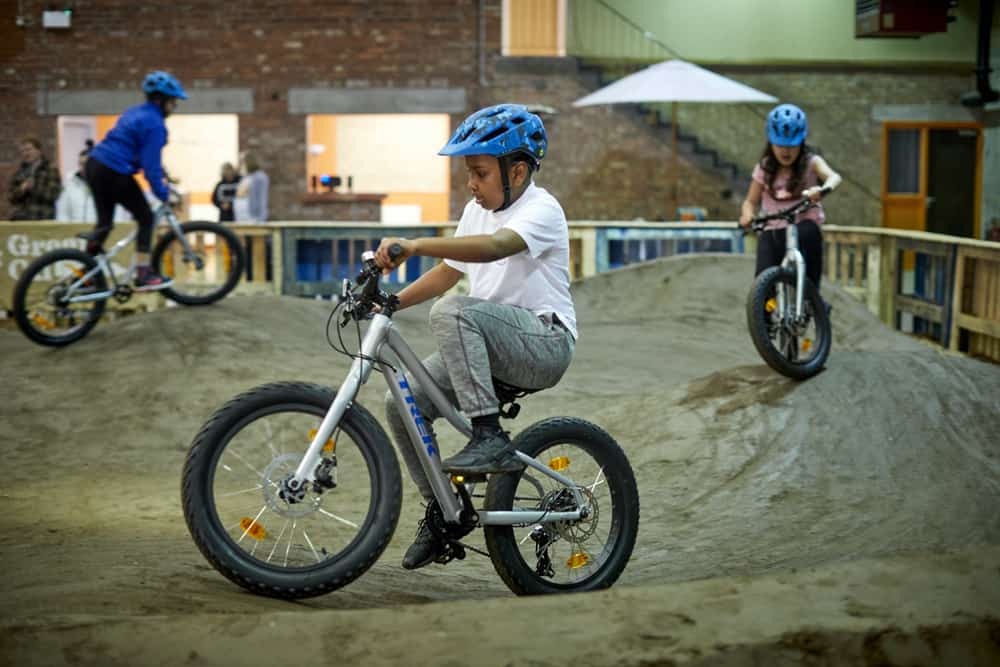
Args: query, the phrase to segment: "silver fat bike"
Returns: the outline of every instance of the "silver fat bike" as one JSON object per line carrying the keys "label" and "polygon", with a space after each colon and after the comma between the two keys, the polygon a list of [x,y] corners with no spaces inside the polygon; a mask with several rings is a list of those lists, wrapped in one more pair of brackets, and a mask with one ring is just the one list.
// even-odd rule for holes
{"label": "silver fat bike", "polygon": [[[208,419],[192,443],[183,471],[182,504],[189,531],[206,559],[226,578],[254,593],[288,599],[316,596],[347,586],[375,563],[392,538],[400,514],[402,489],[400,469],[392,443],[372,414],[354,400],[373,370],[383,374],[401,415],[405,415],[409,438],[434,491],[423,519],[446,548],[437,563],[464,558],[468,549],[488,556],[502,580],[516,594],[539,594],[603,589],[615,583],[630,558],[638,530],[639,500],[633,471],[622,449],[610,435],[592,423],[573,417],[549,418],[529,426],[513,439],[524,471],[475,477],[450,476],[441,471],[441,457],[410,392],[407,372],[423,386],[448,423],[471,438],[471,424],[443,394],[391,320],[399,300],[379,288],[379,270],[370,251],[364,255],[365,268],[353,284],[345,279],[339,303],[330,318],[342,329],[354,322],[360,344],[352,365],[339,390],[312,384],[288,382],[263,385],[233,398]],[[505,416],[515,416],[523,390],[497,383]],[[460,539],[478,527],[485,531],[486,553],[462,543]],[[362,341],[359,323],[370,322]]]}
{"label": "silver fat bike", "polygon": [[[16,284],[12,301],[15,321],[23,333],[35,343],[56,347],[68,345],[86,336],[97,324],[110,298],[122,303],[129,301],[135,291],[152,291],[131,287],[135,266],[134,260],[123,275],[116,275],[111,259],[136,239],[138,230],[134,230],[109,249],[93,256],[77,248],[56,249],[40,256],[27,267]],[[165,204],[154,211],[154,245],[151,252],[151,265],[157,272],[173,281],[169,287],[156,289],[169,299],[183,305],[203,305],[218,301],[234,289],[242,274],[245,261],[243,246],[235,233],[221,224],[207,221],[179,222],[171,207]],[[166,222],[166,230],[156,240],[155,235],[161,221]],[[89,232],[77,236],[86,241]]]}
{"label": "silver fat bike", "polygon": [[807,198],[784,210],[754,218],[749,226],[753,231],[762,232],[769,220],[786,219],[786,253],[780,265],[763,271],[755,280],[748,296],[746,307],[748,327],[755,347],[763,359],[771,368],[788,377],[798,380],[803,380],[813,376],[822,370],[831,349],[832,335],[828,310],[817,289],[807,277],[805,261],[798,245],[797,216],[815,205]]}

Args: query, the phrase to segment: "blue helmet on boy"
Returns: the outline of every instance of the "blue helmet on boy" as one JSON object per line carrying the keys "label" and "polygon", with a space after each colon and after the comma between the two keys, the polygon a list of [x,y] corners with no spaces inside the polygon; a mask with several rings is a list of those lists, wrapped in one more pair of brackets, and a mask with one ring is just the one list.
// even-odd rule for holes
{"label": "blue helmet on boy", "polygon": [[143,81],[142,88],[146,94],[159,93],[169,97],[173,97],[181,99],[188,99],[179,81],[172,75],[164,71],[153,71],[148,74]]}
{"label": "blue helmet on boy", "polygon": [[800,108],[792,104],[782,104],[777,106],[768,114],[766,127],[769,143],[780,146],[797,146],[803,143],[808,133],[808,127],[806,115]]}
{"label": "blue helmet on boy", "polygon": [[530,160],[534,168],[538,168],[547,148],[547,136],[542,120],[521,104],[500,104],[479,110],[464,120],[444,147],[439,151],[439,155],[453,156],[490,155],[498,158],[522,154]]}

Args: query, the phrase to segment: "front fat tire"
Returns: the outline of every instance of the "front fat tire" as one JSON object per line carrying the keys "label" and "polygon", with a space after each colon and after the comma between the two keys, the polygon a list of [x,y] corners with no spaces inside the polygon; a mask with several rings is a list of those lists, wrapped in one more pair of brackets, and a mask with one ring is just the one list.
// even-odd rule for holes
{"label": "front fat tire", "polygon": [[[25,269],[15,286],[12,303],[15,321],[22,333],[31,340],[39,344],[54,347],[66,346],[83,338],[96,326],[106,307],[106,300],[97,301],[89,312],[89,319],[79,328],[64,336],[48,336],[36,329],[29,320],[26,305],[28,291],[38,274],[48,266],[63,261],[78,261],[86,266],[88,272],[97,266],[96,260],[90,255],[80,250],[69,248],[55,250],[45,254],[35,260]],[[107,289],[104,274],[99,272],[93,278],[96,289],[102,291]]]}
{"label": "front fat tire", "polygon": [[[538,575],[522,556],[513,528],[508,526],[484,526],[487,549],[496,571],[511,591],[519,595],[533,595],[600,590],[610,587],[619,577],[630,559],[637,535],[639,518],[639,498],[633,471],[624,452],[615,440],[600,427],[579,418],[557,417],[538,422],[519,434],[513,442],[516,449],[533,458],[554,444],[573,444],[584,450],[603,467],[612,498],[614,513],[610,520],[617,522],[614,544],[611,555],[594,575],[574,584],[555,584]],[[513,508],[515,494],[522,472],[490,476],[485,499],[485,507],[491,510],[509,510]]]}
{"label": "front fat tire", "polygon": [[[212,292],[201,295],[186,294],[172,288],[162,289],[161,293],[167,298],[184,305],[207,305],[222,299],[234,289],[242,276],[246,260],[243,246],[239,238],[230,228],[218,223],[206,221],[193,221],[179,224],[184,232],[206,232],[215,234],[228,248],[232,263],[229,271],[220,287]],[[152,266],[163,276],[162,264],[165,251],[176,238],[176,234],[171,229],[157,241],[150,258]]]}
{"label": "front fat tire", "polygon": [[748,296],[746,307],[748,329],[755,347],[762,358],[772,369],[790,378],[797,380],[805,380],[817,374],[822,370],[830,352],[832,341],[831,324],[824,304],[818,291],[808,278],[804,279],[804,303],[808,302],[811,306],[817,333],[819,337],[817,352],[808,363],[799,364],[791,362],[775,347],[768,334],[768,324],[764,315],[766,302],[773,290],[775,283],[782,282],[794,288],[795,284],[795,274],[793,270],[780,267],[771,267],[763,272],[756,278]]}
{"label": "front fat tire", "polygon": [[372,415],[356,402],[349,408],[340,424],[360,448],[368,450],[372,473],[375,478],[373,520],[356,545],[324,565],[304,571],[292,572],[255,561],[238,549],[234,549],[218,519],[213,502],[214,465],[225,445],[252,416],[274,407],[299,407],[323,417],[337,394],[332,388],[306,383],[284,382],[259,386],[235,397],[209,418],[194,440],[184,466],[181,491],[183,511],[191,535],[201,552],[215,569],[236,584],[256,594],[285,599],[299,599],[322,595],[347,585],[368,570],[384,551],[394,532],[400,513],[402,494],[401,476],[394,450],[385,432]]}

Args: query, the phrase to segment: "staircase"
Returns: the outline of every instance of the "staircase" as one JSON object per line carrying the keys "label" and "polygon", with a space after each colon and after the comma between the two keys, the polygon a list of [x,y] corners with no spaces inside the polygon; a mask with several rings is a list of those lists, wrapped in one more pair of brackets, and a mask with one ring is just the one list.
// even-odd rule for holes
{"label": "staircase", "polygon": [[[723,159],[716,150],[707,145],[695,134],[686,130],[678,123],[677,134],[677,150],[680,157],[704,171],[712,172],[727,183],[732,197],[740,199],[744,196],[750,184],[750,168]],[[579,71],[581,77],[590,90],[596,90],[657,61],[627,65],[603,60],[586,59],[580,58],[579,63]],[[628,109],[641,122],[650,122],[651,117],[658,128],[662,129],[666,138],[673,132],[670,104],[644,104],[627,105]]]}
{"label": "staircase", "polygon": [[[685,60],[682,55],[604,0],[572,0],[567,15],[567,54],[577,59],[584,82],[592,91],[649,65],[669,59]],[[728,184],[734,198],[742,198],[749,186],[751,165],[739,165],[725,160],[708,142],[701,139],[693,132],[678,125],[678,154],[700,169],[717,174]],[[672,132],[670,104],[649,104],[645,105],[630,105],[636,115],[648,120],[655,116],[655,123],[667,133]]]}

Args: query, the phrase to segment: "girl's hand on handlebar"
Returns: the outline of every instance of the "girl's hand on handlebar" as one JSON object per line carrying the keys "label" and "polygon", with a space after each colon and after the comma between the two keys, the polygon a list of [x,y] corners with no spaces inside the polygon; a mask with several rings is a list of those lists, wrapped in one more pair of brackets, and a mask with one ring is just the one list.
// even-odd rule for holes
{"label": "girl's hand on handlebar", "polygon": [[753,217],[745,213],[741,213],[738,224],[743,228],[746,229],[750,227]]}
{"label": "girl's hand on handlebar", "polygon": [[[412,254],[415,248],[415,242],[411,240],[394,237],[386,237],[381,240],[380,244],[375,253],[375,263],[386,272],[387,272],[397,267],[409,258]],[[395,244],[403,251],[395,257],[390,256],[389,248]]]}
{"label": "girl's hand on handlebar", "polygon": [[809,199],[814,202],[819,202],[824,194],[820,186],[814,186],[807,189],[802,192],[802,196]]}

